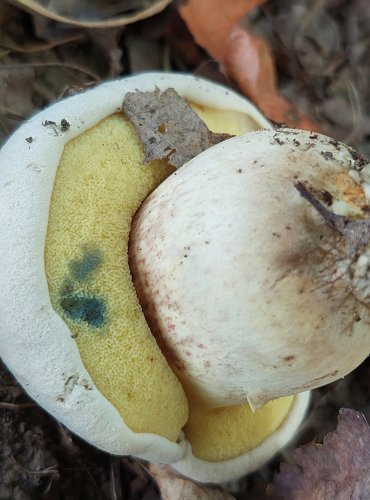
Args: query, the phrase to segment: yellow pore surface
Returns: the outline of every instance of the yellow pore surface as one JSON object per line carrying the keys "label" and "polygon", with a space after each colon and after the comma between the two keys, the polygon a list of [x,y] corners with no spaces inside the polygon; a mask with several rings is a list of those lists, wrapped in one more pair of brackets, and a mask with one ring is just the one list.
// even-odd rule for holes
{"label": "yellow pore surface", "polygon": [[221,461],[236,457],[256,447],[261,443],[282,424],[292,405],[294,396],[289,396],[271,401],[254,413],[248,404],[209,410],[202,412],[190,411],[189,419],[184,429],[185,434],[192,446],[193,454],[199,458],[209,461]]}
{"label": "yellow pore surface", "polygon": [[65,148],[58,170],[51,201],[46,246],[46,270],[53,307],[62,317],[73,333],[84,364],[101,393],[117,408],[126,423],[133,431],[155,433],[175,441],[188,416],[188,404],[181,385],[171,370],[156,343],[144,318],[131,278],[128,262],[128,240],[132,217],[145,197],[172,171],[165,162],[153,162],[149,165],[142,165],[143,154],[140,142],[129,121],[119,114],[109,117],[68,143]]}
{"label": "yellow pore surface", "polygon": [[[58,170],[51,202],[45,253],[47,278],[53,307],[68,325],[77,343],[83,362],[101,393],[116,407],[126,424],[135,432],[151,432],[175,441],[186,422],[185,432],[197,457],[211,461],[225,460],[242,454],[257,446],[281,424],[289,411],[293,398],[289,397],[273,401],[253,414],[247,405],[216,409],[201,413],[191,410],[188,420],[188,403],[182,388],[160,351],[145,321],[132,281],[128,263],[128,240],[132,217],[146,196],[172,172],[166,161],[154,161],[144,166],[142,146],[132,126],[124,116],[116,114],[109,117],[68,143],[65,148]],[[259,128],[249,117],[240,113],[215,110],[191,103],[195,110],[213,131],[226,132],[236,135]]]}

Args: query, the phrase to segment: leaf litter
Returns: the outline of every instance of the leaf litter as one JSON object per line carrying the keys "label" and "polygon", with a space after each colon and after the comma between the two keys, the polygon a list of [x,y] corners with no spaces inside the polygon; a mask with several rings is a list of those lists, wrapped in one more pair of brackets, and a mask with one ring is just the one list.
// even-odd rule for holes
{"label": "leaf litter", "polygon": [[233,136],[229,134],[211,132],[205,124],[193,110],[186,100],[178,95],[172,87],[161,92],[157,87],[154,92],[133,92],[126,94],[122,106],[122,110],[133,123],[143,145],[145,154],[144,163],[152,160],[168,158],[170,164],[178,168],[208,148]]}
{"label": "leaf litter", "polygon": [[236,0],[228,3],[223,0],[204,0],[200,3],[196,0],[189,0],[180,7],[180,12],[197,42],[224,66],[226,72],[246,96],[252,99],[259,108],[272,120],[285,123],[290,126],[311,130],[320,131],[319,125],[305,115],[290,102],[281,96],[277,88],[275,68],[270,48],[263,38],[242,28],[240,24],[242,18],[256,7],[265,2],[265,0]]}
{"label": "leaf litter", "polygon": [[[158,15],[122,29],[114,28],[99,31],[54,22],[39,15],[26,13],[5,2],[0,6],[0,141],[4,140],[13,128],[30,114],[58,98],[69,88],[75,91],[105,79],[129,74],[136,69],[189,71],[244,92],[257,102],[259,87],[266,80],[273,90],[302,110],[292,118],[303,117],[302,112],[332,136],[370,155],[370,102],[368,88],[370,76],[369,50],[370,30],[370,3],[366,0],[314,0],[280,0],[256,4],[233,14],[228,28],[237,26],[236,35],[241,35],[239,41],[246,42],[244,31],[250,36],[252,60],[243,56],[242,65],[232,53],[230,65],[203,44],[197,44],[183,19],[177,13],[176,3]],[[35,405],[0,364],[0,454],[0,498],[25,499],[37,498],[96,499],[135,499],[156,500],[164,495],[150,477],[159,473],[150,472],[136,459],[111,457],[82,442]],[[340,416],[341,430],[336,438],[338,446],[317,445],[328,432],[333,432],[339,408],[353,408],[370,420],[370,363],[367,359],[361,366],[342,380],[313,391],[312,407],[294,443],[274,460],[253,474],[228,487],[239,500],[293,499],[310,498],[311,491],[316,491],[313,476],[326,488],[325,478],[321,478],[312,461],[318,449],[325,449],[339,500],[351,490],[353,499],[370,497],[366,478],[369,474],[362,459],[367,455],[358,439],[368,439],[368,429]],[[351,466],[353,457],[362,462],[349,478],[335,470],[335,464],[341,464],[342,473]],[[230,19],[229,9],[242,3],[225,1],[218,4]],[[251,60],[262,65],[258,79],[253,71]],[[260,48],[253,47],[254,36],[264,40]],[[278,475],[281,459],[294,468],[280,468],[282,475]],[[202,20],[208,20],[215,2],[205,12]],[[200,18],[200,9],[191,1],[194,15]],[[296,457],[293,446],[306,444]],[[346,444],[347,459],[343,454],[342,438]],[[167,485],[175,479],[164,474]],[[284,481],[288,474],[293,490]],[[275,101],[267,95],[267,107]],[[362,489],[362,496],[356,496],[356,488]],[[304,462],[305,469],[293,466]]]}
{"label": "leaf litter", "polygon": [[306,500],[325,500],[332,499],[345,500],[352,499],[357,500],[369,498],[370,492],[370,428],[363,414],[354,410],[344,408],[339,411],[337,430],[324,437],[323,444],[311,443],[292,451],[290,456],[292,463],[288,464],[282,463],[280,469],[274,480],[274,491],[285,499]]}
{"label": "leaf litter", "polygon": [[370,97],[368,83],[370,79],[370,2],[366,0],[354,0],[350,2],[343,0],[296,0],[292,3],[288,0],[279,0],[279,2],[270,1],[254,14],[254,18],[244,21],[245,25],[264,38],[274,50],[274,54],[277,67],[280,92],[318,122],[328,134],[356,148],[369,157],[370,153]]}
{"label": "leaf litter", "polygon": [[0,142],[2,142],[17,125],[35,111],[58,99],[69,86],[81,86],[117,76],[122,72],[123,68],[121,61],[123,50],[118,44],[122,28],[116,28],[95,33],[90,30],[59,25],[40,16],[31,16],[4,2],[0,5]]}

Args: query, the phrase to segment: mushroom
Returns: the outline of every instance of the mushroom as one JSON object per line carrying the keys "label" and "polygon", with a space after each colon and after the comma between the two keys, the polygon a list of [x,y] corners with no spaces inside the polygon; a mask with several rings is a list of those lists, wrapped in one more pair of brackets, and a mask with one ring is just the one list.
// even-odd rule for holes
{"label": "mushroom", "polygon": [[[34,400],[72,431],[98,448],[116,455],[134,455],[148,460],[169,463],[179,471],[199,481],[219,482],[233,479],[257,468],[291,440],[304,416],[309,400],[309,392],[291,395],[291,377],[286,382],[288,390],[279,398],[254,411],[245,397],[240,405],[214,408],[199,405],[176,367],[159,337],[151,314],[146,318],[140,306],[138,295],[131,278],[128,255],[131,220],[150,192],[182,176],[182,169],[176,172],[163,160],[142,165],[142,146],[131,124],[119,111],[126,92],[173,88],[187,99],[213,130],[239,134],[270,125],[249,102],[227,89],[193,77],[182,75],[146,74],[105,84],[61,101],[35,115],[14,133],[0,152],[0,225],[2,237],[0,252],[0,354],[5,363]],[[131,234],[130,253],[140,298],[147,292],[140,279],[143,275],[135,256],[140,231]],[[160,192],[155,190],[136,219],[135,232],[149,202]],[[253,376],[263,384],[265,367],[262,362]],[[244,166],[231,171],[242,181]],[[297,192],[298,200],[312,211],[310,204]],[[183,169],[189,173],[195,161]],[[223,152],[229,141],[216,149]]]}
{"label": "mushroom", "polygon": [[342,377],[359,365],[370,353],[369,316],[370,229],[369,206],[368,161],[352,149],[328,137],[304,131],[283,128],[278,130],[262,130],[231,139],[207,150],[189,162],[148,196],[136,215],[132,226],[130,256],[135,285],[147,320],[170,364],[185,388],[187,395],[198,410],[238,404],[248,401],[253,409],[259,408],[270,400],[316,388]]}

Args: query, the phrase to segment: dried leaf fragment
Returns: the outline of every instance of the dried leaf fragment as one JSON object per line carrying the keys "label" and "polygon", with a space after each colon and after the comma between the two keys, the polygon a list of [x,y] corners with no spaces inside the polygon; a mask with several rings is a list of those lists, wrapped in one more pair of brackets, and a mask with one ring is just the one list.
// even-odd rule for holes
{"label": "dried leaf fragment", "polygon": [[198,485],[190,480],[179,476],[169,465],[153,464],[149,464],[149,471],[153,478],[156,482],[160,490],[162,500],[235,500],[235,497],[231,495],[222,489]]}
{"label": "dried leaf fragment", "polygon": [[178,168],[208,148],[232,136],[228,134],[222,134],[211,132],[200,118],[192,109],[185,99],[179,96],[174,89],[170,88],[163,92],[157,88],[152,92],[138,92],[128,93],[123,101],[122,110],[132,122],[136,129],[143,144],[145,155],[144,162],[159,159],[168,158],[171,165]]}
{"label": "dried leaf fragment", "polygon": [[324,500],[334,498],[341,500],[370,498],[370,428],[363,414],[351,409],[341,409],[339,412],[337,429],[325,437],[322,444],[311,443],[294,450],[291,455],[294,464],[281,464],[280,473],[275,477],[274,490],[285,499],[304,500]]}
{"label": "dried leaf fragment", "polygon": [[290,126],[310,130],[320,131],[320,126],[314,122],[288,101],[279,93],[274,60],[270,48],[264,39],[246,30],[240,25],[242,18],[258,6],[266,2],[266,0],[235,0],[231,1],[223,0],[188,0],[179,7],[179,12],[197,43],[202,47],[223,66],[226,73],[238,86],[241,91],[254,102],[259,109],[270,119],[288,124]]}

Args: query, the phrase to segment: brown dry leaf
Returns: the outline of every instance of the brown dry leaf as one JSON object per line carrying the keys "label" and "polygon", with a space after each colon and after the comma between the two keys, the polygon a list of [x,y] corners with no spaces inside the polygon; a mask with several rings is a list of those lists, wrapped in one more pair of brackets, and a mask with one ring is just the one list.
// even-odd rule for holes
{"label": "brown dry leaf", "polygon": [[0,89],[0,114],[7,112],[15,117],[26,118],[33,110],[34,106],[32,102],[32,82],[35,76],[33,67],[19,66],[16,68],[6,68],[3,64],[0,68],[0,78],[1,82]]}
{"label": "brown dry leaf", "polygon": [[198,485],[187,479],[180,476],[168,465],[154,464],[150,464],[148,470],[156,482],[160,490],[162,500],[235,500],[235,497],[231,495],[222,489]]}
{"label": "brown dry leaf", "polygon": [[272,120],[303,129],[319,131],[320,127],[310,119],[305,116],[288,101],[281,96],[277,88],[275,66],[269,47],[263,39],[242,29],[239,21],[254,8],[267,0],[235,0],[231,2],[227,0],[189,0],[184,4],[180,6],[180,13],[198,44],[202,46],[210,55],[218,60],[223,65],[228,76],[235,81],[242,92],[254,101],[257,106]]}
{"label": "brown dry leaf", "polygon": [[292,2],[288,0],[281,0],[277,2],[269,2],[253,16],[253,29],[266,39],[272,48],[281,77],[279,88],[284,96],[309,113],[324,127],[327,134],[353,146],[369,156],[370,112],[369,88],[370,72],[370,2],[366,0],[357,0],[350,2],[343,0],[327,0],[323,1],[299,0]]}
{"label": "brown dry leaf", "polygon": [[287,500],[326,500],[330,499],[343,500],[353,499],[357,500],[370,498],[370,431],[369,426],[363,414],[351,409],[341,409],[339,412],[337,429],[325,437],[322,444],[311,443],[294,450],[291,454],[293,464],[281,464],[280,472],[275,478],[273,490]]}
{"label": "brown dry leaf", "polygon": [[8,4],[4,4],[0,10],[0,144],[15,127],[34,112],[59,98],[67,87],[80,87],[119,76],[123,72],[122,59],[123,50],[120,44],[122,29],[99,30],[79,29],[63,26],[37,15],[32,16]]}
{"label": "brown dry leaf", "polygon": [[123,101],[122,110],[132,122],[136,129],[143,144],[145,154],[144,163],[153,160],[167,158],[170,164],[178,168],[208,148],[232,136],[228,134],[222,134],[211,132],[200,118],[192,109],[185,99],[179,96],[174,89],[170,88],[163,92],[157,88],[152,92],[138,92],[128,93]]}

